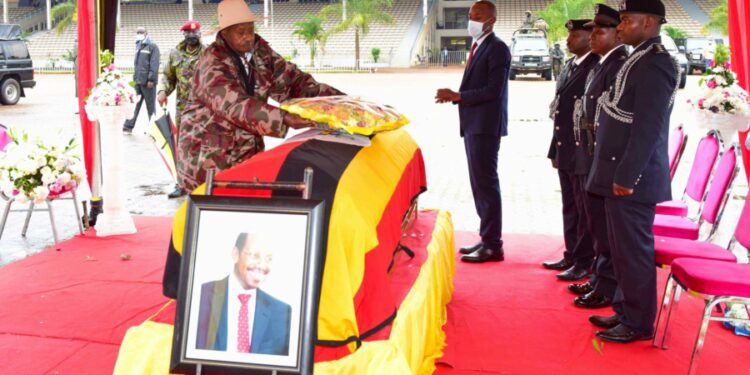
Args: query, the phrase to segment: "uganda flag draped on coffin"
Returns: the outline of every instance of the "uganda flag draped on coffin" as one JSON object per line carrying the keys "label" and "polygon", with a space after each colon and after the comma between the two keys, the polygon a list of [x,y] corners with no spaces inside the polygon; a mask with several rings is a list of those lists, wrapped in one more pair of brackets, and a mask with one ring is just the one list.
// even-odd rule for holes
{"label": "uganda flag draped on coffin", "polygon": [[[311,199],[325,200],[324,249],[324,267],[320,300],[317,343],[315,357],[316,362],[338,359],[356,350],[361,344],[390,324],[396,315],[397,305],[389,287],[389,268],[401,236],[401,223],[411,204],[426,188],[425,168],[421,152],[414,140],[404,129],[373,135],[370,146],[365,147],[313,139],[299,140],[291,139],[275,148],[256,155],[247,161],[216,175],[216,181],[301,181],[305,167],[311,166],[314,171]],[[163,284],[164,294],[173,299],[177,294],[181,251],[183,246],[186,212],[186,203],[176,213]],[[234,189],[214,189],[214,195],[268,197],[298,195],[293,192],[257,191]],[[192,194],[203,194],[206,188],[202,184]]]}

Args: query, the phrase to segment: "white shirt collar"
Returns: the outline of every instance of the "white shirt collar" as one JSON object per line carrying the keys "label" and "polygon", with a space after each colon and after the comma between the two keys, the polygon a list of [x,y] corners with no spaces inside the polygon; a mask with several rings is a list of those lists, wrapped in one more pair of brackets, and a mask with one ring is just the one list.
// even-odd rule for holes
{"label": "white shirt collar", "polygon": [[476,43],[477,47],[478,48],[482,43],[490,34],[492,32],[489,32],[485,34],[478,39],[474,40],[473,43]]}
{"label": "white shirt collar", "polygon": [[602,56],[602,57],[599,62],[600,65],[604,63],[604,62],[613,52],[623,46],[622,45],[621,43],[610,50],[609,52]]}
{"label": "white shirt collar", "polygon": [[578,66],[591,54],[591,50],[584,55],[579,58],[577,58],[574,62],[575,65]]}

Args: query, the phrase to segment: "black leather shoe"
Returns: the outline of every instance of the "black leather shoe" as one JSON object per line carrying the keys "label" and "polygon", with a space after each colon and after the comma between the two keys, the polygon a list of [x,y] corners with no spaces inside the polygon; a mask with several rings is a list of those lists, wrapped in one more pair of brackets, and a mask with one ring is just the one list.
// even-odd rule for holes
{"label": "black leather shoe", "polygon": [[558,270],[560,271],[565,270],[573,266],[573,262],[564,258],[558,261],[551,261],[545,262],[542,264],[544,268],[554,270]]}
{"label": "black leather shoe", "polygon": [[588,282],[584,282],[586,283],[577,283],[569,284],[568,286],[568,290],[577,295],[584,295],[589,293],[593,291],[594,287]]}
{"label": "black leather shoe", "polygon": [[620,343],[628,343],[639,340],[652,340],[653,334],[649,332],[638,332],[622,324],[618,324],[618,325],[605,331],[597,332],[596,336],[605,341]]}
{"label": "black leather shoe", "polygon": [[468,247],[464,247],[460,248],[459,252],[462,254],[470,254],[481,248],[483,245],[483,243],[481,241],[476,244],[472,246]]}
{"label": "black leather shoe", "polygon": [[181,188],[178,186],[177,186],[174,191],[168,194],[168,198],[172,199],[180,197],[186,194],[186,191]]}
{"label": "black leather shoe", "polygon": [[605,316],[593,315],[589,317],[589,321],[596,326],[602,328],[609,329],[615,327],[620,324],[616,314],[611,316]]}
{"label": "black leather shoe", "polygon": [[579,281],[584,279],[590,276],[590,270],[586,268],[580,268],[576,266],[573,266],[561,273],[555,276],[560,280],[567,281]]}
{"label": "black leather shoe", "polygon": [[492,250],[484,247],[480,247],[480,248],[473,252],[462,256],[460,261],[471,263],[498,262],[504,260],[504,253],[502,248],[497,250]]}
{"label": "black leather shoe", "polygon": [[589,309],[602,308],[607,307],[612,305],[612,299],[606,296],[597,293],[593,291],[589,293],[578,297],[573,300],[576,306],[584,308],[591,308]]}

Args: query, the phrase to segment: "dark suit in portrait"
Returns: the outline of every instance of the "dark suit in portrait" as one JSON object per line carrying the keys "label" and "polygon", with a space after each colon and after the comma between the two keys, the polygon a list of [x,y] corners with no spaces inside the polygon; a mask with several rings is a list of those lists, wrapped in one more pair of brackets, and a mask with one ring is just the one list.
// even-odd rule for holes
{"label": "dark suit in portrait", "polygon": [[[255,307],[253,328],[250,343],[250,353],[277,355],[288,355],[290,342],[291,306],[273,297],[260,289],[255,289]],[[200,306],[196,347],[198,349],[226,351],[228,346],[228,277],[224,279],[205,283],[201,286]]]}

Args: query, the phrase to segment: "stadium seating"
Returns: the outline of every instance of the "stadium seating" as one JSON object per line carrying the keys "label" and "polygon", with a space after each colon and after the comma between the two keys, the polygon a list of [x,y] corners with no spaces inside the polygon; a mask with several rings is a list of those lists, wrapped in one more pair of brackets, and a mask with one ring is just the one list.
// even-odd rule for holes
{"label": "stadium seating", "polygon": [[700,9],[709,16],[712,9],[713,9],[720,4],[720,0],[693,0]]}

